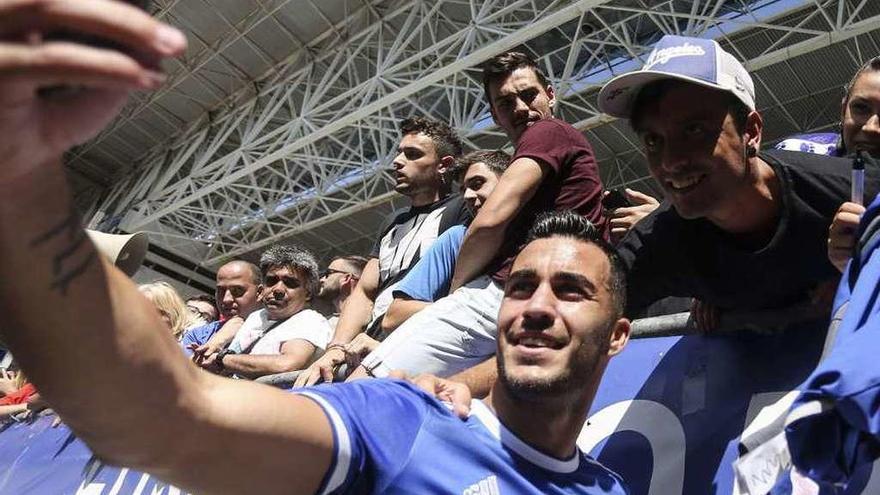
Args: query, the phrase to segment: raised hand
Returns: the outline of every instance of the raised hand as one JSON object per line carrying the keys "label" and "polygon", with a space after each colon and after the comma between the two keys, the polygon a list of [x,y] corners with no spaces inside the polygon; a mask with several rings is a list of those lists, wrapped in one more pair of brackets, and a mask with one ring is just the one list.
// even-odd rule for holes
{"label": "raised hand", "polygon": [[[610,212],[611,241],[615,243],[619,241],[636,223],[656,209],[660,203],[656,198],[638,191],[627,188],[625,194],[627,198],[633,206],[617,208]],[[605,195],[609,194],[606,190]]]}
{"label": "raised hand", "polygon": [[[181,32],[154,19],[136,7],[110,0],[2,0],[0,4],[0,138],[0,180],[18,177],[33,169],[59,160],[64,151],[91,138],[112,120],[125,103],[129,91],[156,89],[164,80],[164,75],[158,71],[156,62],[164,57],[180,55],[186,48],[186,40]],[[125,51],[89,46],[67,41],[46,41],[47,36],[60,30],[96,36],[114,42]],[[64,87],[63,91],[43,92],[38,90],[52,87]]]}
{"label": "raised hand", "polygon": [[842,273],[852,255],[856,240],[856,235],[861,216],[865,212],[865,207],[856,203],[848,202],[844,202],[840,207],[835,215],[829,228],[828,249],[828,258],[838,271]]}

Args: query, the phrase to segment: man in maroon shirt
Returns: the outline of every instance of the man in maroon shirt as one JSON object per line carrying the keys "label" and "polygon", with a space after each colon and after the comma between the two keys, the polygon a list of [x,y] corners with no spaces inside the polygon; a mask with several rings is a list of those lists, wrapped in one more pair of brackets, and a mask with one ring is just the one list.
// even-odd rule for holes
{"label": "man in maroon shirt", "polygon": [[402,369],[412,373],[430,373],[447,376],[475,365],[494,355],[497,315],[510,266],[529,228],[539,213],[554,210],[573,210],[605,229],[601,206],[602,186],[592,148],[582,134],[570,125],[553,117],[552,110],[556,102],[554,90],[533,60],[523,53],[507,52],[492,58],[483,67],[483,81],[493,120],[507,133],[516,148],[511,164],[501,177],[497,186],[468,229],[457,261],[450,294],[415,315],[390,335],[374,352],[367,356],[353,378],[369,374],[381,376],[394,369]]}

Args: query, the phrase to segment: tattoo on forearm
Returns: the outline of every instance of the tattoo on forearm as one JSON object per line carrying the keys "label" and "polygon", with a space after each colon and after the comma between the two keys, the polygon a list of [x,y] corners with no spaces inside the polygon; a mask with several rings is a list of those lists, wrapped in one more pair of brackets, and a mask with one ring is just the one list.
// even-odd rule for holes
{"label": "tattoo on forearm", "polygon": [[53,256],[52,267],[53,280],[50,289],[59,290],[62,295],[66,295],[70,284],[88,268],[95,258],[95,253],[91,250],[84,252],[82,248],[89,245],[86,232],[80,227],[79,216],[73,209],[67,217],[44,233],[31,241],[30,247],[37,247],[61,236],[67,243]]}

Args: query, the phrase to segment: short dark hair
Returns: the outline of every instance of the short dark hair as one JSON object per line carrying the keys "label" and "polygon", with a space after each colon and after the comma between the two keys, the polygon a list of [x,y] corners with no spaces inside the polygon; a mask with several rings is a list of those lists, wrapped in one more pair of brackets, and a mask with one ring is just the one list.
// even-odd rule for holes
{"label": "short dark hair", "polygon": [[843,118],[852,95],[852,91],[857,81],[864,73],[869,72],[880,71],[880,56],[875,56],[863,64],[855,73],[850,81],[844,86],[845,94],[841,103],[840,122],[840,131],[841,137],[838,146],[840,155],[845,155],[849,152],[845,148],[846,143],[844,142],[842,129],[843,125]]}
{"label": "short dark hair", "polygon": [[491,97],[489,89],[491,84],[508,76],[516,70],[522,68],[529,68],[533,70],[540,84],[545,88],[549,85],[549,81],[533,59],[523,52],[511,51],[494,56],[482,64],[482,81],[486,100],[492,105]]}
{"label": "short dark hair", "polygon": [[198,301],[207,303],[215,306],[216,302],[215,298],[211,296],[204,294],[199,294],[188,297],[185,302],[188,303],[192,301]]}
{"label": "short dark hair", "polygon": [[862,74],[872,71],[880,71],[880,56],[875,56],[863,64],[855,73],[850,81],[845,86],[845,96],[843,102],[843,107],[844,109],[850,98],[852,90],[855,84]]}
{"label": "short dark hair", "polygon": [[352,274],[359,278],[361,276],[364,269],[369,260],[368,258],[362,256],[352,255],[346,255],[344,256],[339,256],[333,259],[336,260],[341,260],[345,262],[352,270]]}
{"label": "short dark hair", "polygon": [[538,216],[528,233],[526,245],[536,240],[557,237],[568,237],[595,245],[600,248],[607,257],[610,265],[609,289],[613,305],[613,316],[615,321],[623,315],[626,304],[626,268],[617,251],[603,238],[601,230],[583,216],[569,210],[545,212]]}
{"label": "short dark hair", "polygon": [[499,176],[504,173],[510,162],[511,156],[507,153],[501,150],[478,150],[466,154],[462,158],[458,160],[450,172],[452,179],[461,183],[470,166],[476,163],[484,163],[494,173]]}
{"label": "short dark hair", "polygon": [[318,264],[314,255],[310,252],[304,249],[294,245],[277,244],[270,247],[261,254],[260,261],[260,270],[264,278],[270,269],[276,267],[286,267],[292,270],[298,270],[302,272],[306,278],[305,283],[305,287],[310,297],[317,294],[320,286]]}
{"label": "short dark hair", "polygon": [[[642,116],[646,106],[651,102],[657,101],[666,92],[672,87],[681,84],[694,84],[674,79],[664,79],[647,84],[644,88],[642,88],[636,96],[630,115],[630,126],[635,132],[639,132]],[[728,96],[727,111],[732,117],[735,128],[741,136],[744,132],[748,121],[748,117],[752,110],[738,98],[731,93],[718,90],[719,92],[723,92]]]}
{"label": "short dark hair", "polygon": [[443,122],[423,117],[411,117],[403,120],[400,125],[400,130],[402,135],[414,133],[422,133],[429,137],[433,143],[438,157],[451,156],[457,158],[462,154],[463,146],[462,142],[456,131],[450,126]]}

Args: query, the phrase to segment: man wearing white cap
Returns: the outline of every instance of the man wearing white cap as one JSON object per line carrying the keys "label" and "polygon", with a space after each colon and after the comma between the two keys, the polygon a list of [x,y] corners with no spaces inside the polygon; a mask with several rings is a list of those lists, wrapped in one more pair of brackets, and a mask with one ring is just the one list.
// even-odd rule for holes
{"label": "man wearing white cap", "polygon": [[[614,78],[601,89],[598,104],[603,113],[629,119],[643,146],[650,171],[665,192],[666,200],[656,211],[638,223],[618,247],[630,268],[628,315],[665,296],[690,296],[719,309],[757,309],[784,306],[800,300],[823,282],[836,279],[835,270],[825,257],[828,228],[836,209],[850,195],[849,162],[812,154],[777,151],[760,152],[764,120],[756,109],[753,81],[744,66],[712,40],[665,35],[657,44],[642,69]],[[711,327],[714,316],[696,315]],[[876,191],[876,181],[869,180],[868,189]]]}

